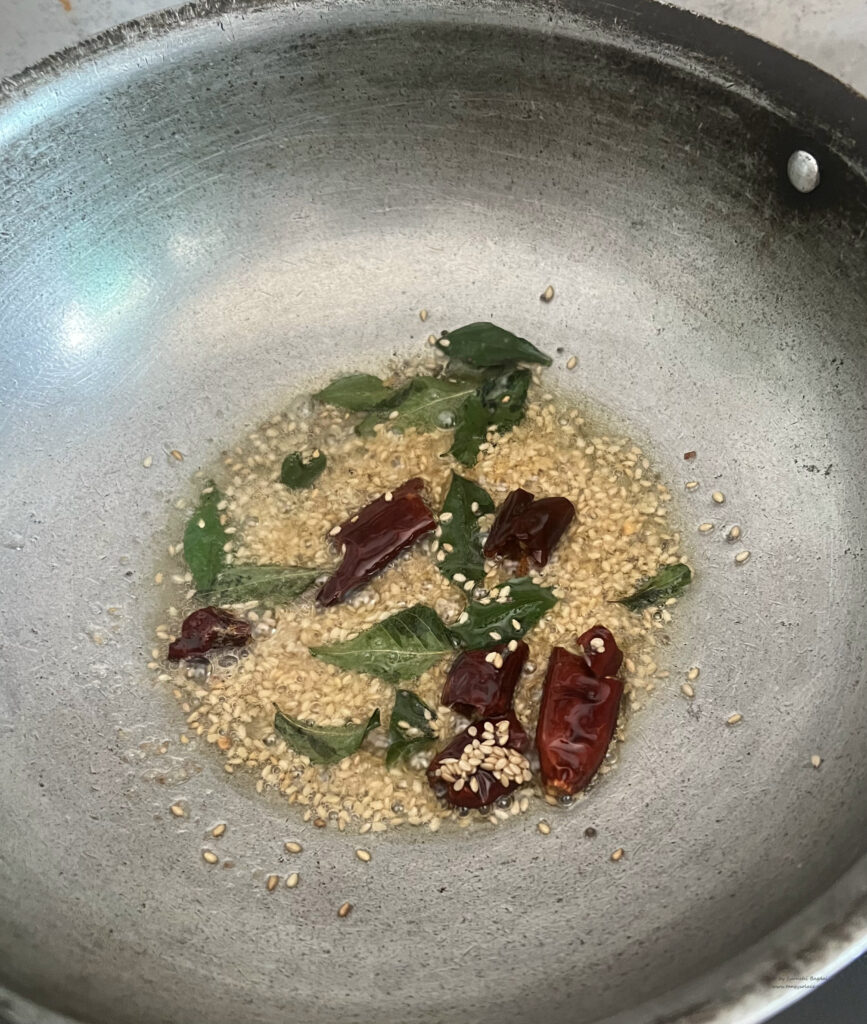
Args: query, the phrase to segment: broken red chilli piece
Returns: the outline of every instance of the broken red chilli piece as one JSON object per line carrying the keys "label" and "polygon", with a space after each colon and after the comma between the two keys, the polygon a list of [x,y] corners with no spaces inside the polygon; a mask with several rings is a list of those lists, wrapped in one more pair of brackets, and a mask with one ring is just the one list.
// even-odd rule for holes
{"label": "broken red chilli piece", "polygon": [[530,558],[540,567],[546,565],[553,549],[574,518],[576,509],[566,497],[552,497],[535,500],[533,494],[519,488],[509,494],[498,511],[484,547],[484,555],[489,558],[499,557],[519,561],[524,558]]}
{"label": "broken red chilli piece", "polygon": [[[507,715],[481,719],[460,733],[436,756],[427,769],[427,776],[432,789],[452,806],[471,809],[488,806],[501,797],[510,794],[531,779],[529,764],[524,756],[529,747],[529,738],[513,712]],[[505,733],[506,743],[501,745],[497,739]],[[479,760],[480,764],[469,763]]]}
{"label": "broken red chilli piece", "polygon": [[[471,717],[477,716],[488,717],[505,715],[511,710],[514,692],[529,653],[528,645],[521,640],[512,651],[505,643],[488,650],[475,650],[462,653],[454,662],[449,672],[441,697],[441,703]],[[488,659],[493,652],[499,654],[504,659],[500,668]]]}
{"label": "broken red chilli piece", "polygon": [[623,689],[623,680],[614,677],[622,662],[622,655],[610,631],[599,625],[579,636],[578,642],[584,649],[584,654],[576,654],[562,647],[553,647],[543,687],[536,740],[543,783],[549,792],[571,796],[585,788],[601,765],[614,733]]}
{"label": "broken red chilli piece", "polygon": [[205,653],[215,648],[244,646],[251,638],[252,628],[250,622],[238,618],[226,610],[211,606],[192,612],[182,623],[180,637],[169,645],[168,659],[174,661]]}
{"label": "broken red chilli piece", "polygon": [[328,607],[340,602],[353,590],[370,579],[396,557],[399,553],[436,527],[436,520],[420,494],[426,483],[420,478],[412,478],[393,491],[377,498],[340,526],[331,539],[343,552],[343,559],[339,567],[317,594],[317,602]]}

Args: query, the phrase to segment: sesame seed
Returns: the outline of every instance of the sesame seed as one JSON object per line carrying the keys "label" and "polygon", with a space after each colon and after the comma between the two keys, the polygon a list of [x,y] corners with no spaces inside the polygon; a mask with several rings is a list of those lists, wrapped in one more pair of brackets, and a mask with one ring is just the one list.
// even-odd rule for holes
{"label": "sesame seed", "polygon": [[540,296],[541,301],[548,303],[551,302],[554,297],[555,293],[554,289],[552,285],[548,285]]}
{"label": "sesame seed", "polygon": [[436,561],[440,563],[444,561],[446,557],[446,553],[440,549],[436,554]]}
{"label": "sesame seed", "polygon": [[507,404],[511,401],[511,396],[507,394],[501,398],[501,403],[503,404]]}
{"label": "sesame seed", "polygon": [[428,344],[432,346],[436,344],[437,339],[435,335],[433,334],[432,334],[427,337]]}
{"label": "sesame seed", "polygon": [[227,827],[225,823],[221,823],[214,827],[211,831],[211,835],[215,838],[220,838],[225,834]]}
{"label": "sesame seed", "polygon": [[725,501],[725,495],[719,491],[715,491],[712,495],[712,499],[715,503],[719,504],[723,504]]}
{"label": "sesame seed", "polygon": [[444,549],[447,553],[451,553],[455,550],[452,544],[445,541],[442,545],[443,551]]}
{"label": "sesame seed", "polygon": [[566,366],[567,370],[573,370],[577,365],[577,357],[573,356],[567,360]]}
{"label": "sesame seed", "polygon": [[364,849],[356,849],[355,853],[358,859],[366,863],[370,862],[372,858],[370,852]]}
{"label": "sesame seed", "polygon": [[203,529],[205,528],[206,524],[205,520],[202,518],[200,518],[197,523],[198,528]]}
{"label": "sesame seed", "polygon": [[477,736],[478,731],[476,726],[470,726],[467,731],[469,736],[473,737]]}
{"label": "sesame seed", "polygon": [[444,348],[448,348],[450,344],[449,338],[441,338],[439,341],[440,346]]}
{"label": "sesame seed", "polygon": [[741,534],[741,528],[737,525],[733,525],[726,535],[726,540],[729,542],[735,542],[740,538]]}
{"label": "sesame seed", "polygon": [[488,663],[492,663],[496,656],[496,652],[492,651],[485,656],[485,661]]}
{"label": "sesame seed", "polygon": [[479,504],[477,501],[473,501],[470,506],[473,513],[478,513],[479,511]]}
{"label": "sesame seed", "polygon": [[454,582],[462,583],[466,582],[466,578],[465,574],[459,572],[454,574],[453,574],[452,578]]}
{"label": "sesame seed", "polygon": [[155,584],[160,585],[163,583],[164,575],[162,572],[157,572],[154,577]]}
{"label": "sesame seed", "polygon": [[694,681],[699,678],[700,673],[700,669],[696,666],[690,668],[687,674],[687,680]]}
{"label": "sesame seed", "polygon": [[502,655],[495,651],[495,655],[493,661],[495,668],[499,669],[503,667],[504,661]]}
{"label": "sesame seed", "polygon": [[213,852],[209,850],[205,850],[202,854],[203,858],[206,862],[211,865],[215,864],[219,861],[219,857]]}
{"label": "sesame seed", "polygon": [[296,887],[298,885],[300,878],[299,874],[296,872],[292,872],[287,878],[285,883],[286,887],[291,889]]}
{"label": "sesame seed", "polygon": [[605,653],[605,644],[603,638],[595,637],[590,640],[590,648],[596,653]]}
{"label": "sesame seed", "polygon": [[337,913],[339,918],[345,918],[349,914],[352,909],[352,904],[349,902],[345,902],[338,909]]}
{"label": "sesame seed", "polygon": [[447,523],[451,522],[453,517],[453,513],[449,512],[442,512],[439,517],[440,522]]}
{"label": "sesame seed", "polygon": [[143,459],[142,464],[144,468],[150,468],[153,463],[153,457],[149,455]]}
{"label": "sesame seed", "polygon": [[314,827],[321,828],[325,828],[327,823],[326,820],[320,817],[316,817],[313,821]]}
{"label": "sesame seed", "polygon": [[462,611],[458,619],[458,624],[465,624],[469,619],[469,615],[467,611]]}
{"label": "sesame seed", "polygon": [[615,862],[620,860],[624,857],[624,852],[623,848],[619,848],[612,852],[610,859]]}
{"label": "sesame seed", "polygon": [[714,523],[705,522],[700,524],[698,528],[699,532],[704,533],[708,533],[714,530]]}
{"label": "sesame seed", "polygon": [[685,484],[686,490],[691,491],[696,490],[699,486],[698,481],[690,481]]}
{"label": "sesame seed", "polygon": [[495,631],[489,631],[489,636],[496,641],[502,640],[501,634]]}
{"label": "sesame seed", "polygon": [[684,682],[681,686],[681,690],[684,695],[690,699],[694,697],[695,693],[694,689],[690,683]]}
{"label": "sesame seed", "polygon": [[453,784],[453,790],[458,793],[464,786],[465,782],[464,778],[458,778]]}
{"label": "sesame seed", "polygon": [[391,502],[393,499],[393,494],[390,490],[384,494],[384,500],[387,502]]}
{"label": "sesame seed", "polygon": [[508,651],[512,652],[516,650],[518,645],[518,641],[514,639],[509,641],[508,646]]}
{"label": "sesame seed", "polygon": [[822,759],[820,755],[815,754],[811,756],[810,761],[814,768],[819,768],[822,763]]}
{"label": "sesame seed", "polygon": [[538,822],[537,826],[537,830],[543,835],[549,835],[551,832],[551,828],[547,821],[542,820]]}
{"label": "sesame seed", "polygon": [[463,589],[468,592],[473,590],[475,586],[474,581],[470,580],[463,584]]}
{"label": "sesame seed", "polygon": [[329,532],[329,536],[335,536],[341,532],[342,527],[339,525],[335,525]]}
{"label": "sesame seed", "polygon": [[423,322],[427,320],[428,316],[428,312],[426,309],[422,309],[419,313],[420,320]]}
{"label": "sesame seed", "polygon": [[399,415],[399,410],[392,410],[388,415],[388,420],[395,420]]}
{"label": "sesame seed", "polygon": [[171,813],[176,817],[181,817],[185,816],[185,809],[179,804],[173,804],[170,808]]}
{"label": "sesame seed", "polygon": [[303,848],[301,844],[297,842],[293,841],[286,841],[284,844],[286,851],[292,854],[298,854],[302,852]]}
{"label": "sesame seed", "polygon": [[279,883],[280,879],[279,875],[272,874],[267,877],[266,882],[266,888],[268,892],[273,892],[276,888]]}
{"label": "sesame seed", "polygon": [[175,449],[170,451],[171,457],[178,461],[183,461],[184,456],[179,450]]}
{"label": "sesame seed", "polygon": [[516,631],[521,631],[521,624],[519,620],[512,618],[510,623],[512,628]]}
{"label": "sesame seed", "polygon": [[737,565],[741,565],[747,562],[751,556],[751,552],[749,550],[745,550],[740,552],[736,555],[734,560]]}
{"label": "sesame seed", "polygon": [[740,713],[734,713],[726,719],[726,723],[731,726],[738,724],[742,721],[743,717]]}

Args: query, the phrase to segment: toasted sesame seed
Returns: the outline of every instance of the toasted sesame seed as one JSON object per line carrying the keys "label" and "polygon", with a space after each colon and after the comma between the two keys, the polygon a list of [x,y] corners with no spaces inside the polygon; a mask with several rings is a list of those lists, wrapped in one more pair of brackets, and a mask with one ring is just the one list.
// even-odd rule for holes
{"label": "toasted sesame seed", "polygon": [[444,561],[446,557],[446,553],[440,549],[436,554],[436,561],[440,563]]}
{"label": "toasted sesame seed", "polygon": [[218,863],[219,857],[213,852],[209,850],[204,850],[202,854],[203,859],[209,864],[212,865]]}
{"label": "toasted sesame seed", "polygon": [[546,302],[546,303],[551,302],[554,297],[555,293],[554,289],[552,285],[548,285],[540,296],[541,301]]}
{"label": "toasted sesame seed", "polygon": [[345,902],[338,909],[337,913],[339,918],[345,918],[349,914],[352,909],[352,904],[349,902]]}
{"label": "toasted sesame seed", "polygon": [[691,491],[696,490],[699,486],[698,481],[690,481],[685,484],[686,490]]}
{"label": "toasted sesame seed", "polygon": [[372,858],[370,852],[364,849],[358,848],[355,852],[358,859],[365,863],[370,862]]}
{"label": "toasted sesame seed", "polygon": [[462,624],[466,623],[469,619],[469,613],[465,611],[462,611],[458,619],[458,624]]}
{"label": "toasted sesame seed", "polygon": [[494,667],[498,669],[503,668],[504,660],[501,654],[495,651],[495,655],[493,661]]}
{"label": "toasted sesame seed", "polygon": [[624,857],[624,852],[623,848],[619,848],[612,852],[610,859],[615,862],[620,860]]}
{"label": "toasted sesame seed", "polygon": [[496,641],[501,641],[502,637],[500,633],[495,631],[489,631],[489,636]]}
{"label": "toasted sesame seed", "polygon": [[822,763],[822,759],[820,755],[815,754],[811,756],[810,761],[814,768],[819,768]]}
{"label": "toasted sesame seed", "polygon": [[292,854],[298,854],[302,852],[303,848],[301,844],[295,841],[286,841],[284,844],[286,851]]}
{"label": "toasted sesame seed", "polygon": [[567,361],[566,366],[567,370],[573,370],[577,365],[577,358],[573,354]]}
{"label": "toasted sesame seed", "polygon": [[463,590],[469,592],[474,589],[475,585],[474,581],[469,580],[463,584]]}
{"label": "toasted sesame seed", "polygon": [[226,833],[227,827],[225,823],[220,823],[211,830],[211,835],[215,838],[220,838]]}
{"label": "toasted sesame seed", "polygon": [[454,582],[462,583],[466,582],[466,576],[462,573],[458,572],[453,574],[452,578]]}
{"label": "toasted sesame seed", "polygon": [[705,522],[700,524],[698,528],[699,532],[704,533],[708,533],[714,530],[714,523]]}
{"label": "toasted sesame seed", "polygon": [[175,449],[170,451],[171,457],[178,461],[183,461],[184,456],[179,450]]}
{"label": "toasted sesame seed", "polygon": [[743,550],[736,555],[734,560],[737,565],[741,565],[747,562],[751,556],[751,552],[748,550]]}
{"label": "toasted sesame seed", "polygon": [[513,639],[508,642],[508,650],[512,652],[516,650],[518,645],[518,640]]}
{"label": "toasted sesame seed", "polygon": [[144,468],[150,468],[153,463],[153,458],[150,454],[143,459],[142,464]]}
{"label": "toasted sesame seed", "polygon": [[329,532],[329,536],[335,536],[341,532],[342,527],[339,525],[334,525]]}
{"label": "toasted sesame seed", "polygon": [[694,689],[690,683],[684,682],[681,686],[681,690],[684,695],[690,699],[694,697],[695,693]]}
{"label": "toasted sesame seed", "polygon": [[423,322],[427,320],[428,316],[428,312],[426,309],[422,309],[419,313],[420,320]]}
{"label": "toasted sesame seed", "polygon": [[511,401],[511,396],[507,394],[503,396],[502,395],[501,402],[503,404],[507,404]]}
{"label": "toasted sesame seed", "polygon": [[298,884],[300,879],[300,875],[296,872],[292,872],[286,879],[285,886],[290,889],[295,888]]}
{"label": "toasted sesame seed", "polygon": [[477,736],[478,731],[476,726],[470,726],[467,731],[469,736],[473,737]]}
{"label": "toasted sesame seed", "polygon": [[551,832],[551,826],[545,821],[543,820],[538,822],[537,829],[541,834],[545,835],[549,835]]}
{"label": "toasted sesame seed", "polygon": [[693,450],[694,451],[689,451],[684,454],[683,458],[688,461],[693,459],[697,456],[697,452]]}
{"label": "toasted sesame seed", "polygon": [[316,817],[313,821],[314,827],[320,828],[324,828],[327,824],[326,820],[320,817]]}
{"label": "toasted sesame seed", "polygon": [[276,874],[272,874],[267,877],[266,882],[266,888],[268,892],[273,892],[276,888],[280,880],[280,876]]}
{"label": "toasted sesame seed", "polygon": [[449,512],[442,512],[439,517],[439,521],[442,523],[450,523],[453,517],[453,513]]}
{"label": "toasted sesame seed", "polygon": [[454,550],[453,544],[446,542],[445,541],[442,545],[443,550],[451,554]]}
{"label": "toasted sesame seed", "polygon": [[520,621],[515,618],[512,618],[510,624],[513,630],[520,631],[522,627]]}
{"label": "toasted sesame seed", "polygon": [[712,499],[715,503],[719,504],[723,504],[725,501],[725,495],[719,491],[715,491],[712,495]]}
{"label": "toasted sesame seed", "polygon": [[444,348],[449,348],[450,342],[448,338],[444,337],[444,338],[439,339],[440,346]]}
{"label": "toasted sesame seed", "polygon": [[730,529],[726,535],[726,540],[729,542],[735,542],[740,538],[741,534],[741,528],[737,525],[733,525]]}
{"label": "toasted sesame seed", "polygon": [[170,808],[171,813],[176,817],[183,817],[186,813],[184,808],[179,804],[173,804]]}
{"label": "toasted sesame seed", "polygon": [[697,666],[692,666],[689,670],[687,674],[687,680],[694,681],[699,678],[700,670]]}
{"label": "toasted sesame seed", "polygon": [[738,713],[734,713],[726,719],[726,723],[731,726],[737,724],[741,722],[743,718],[742,714]]}

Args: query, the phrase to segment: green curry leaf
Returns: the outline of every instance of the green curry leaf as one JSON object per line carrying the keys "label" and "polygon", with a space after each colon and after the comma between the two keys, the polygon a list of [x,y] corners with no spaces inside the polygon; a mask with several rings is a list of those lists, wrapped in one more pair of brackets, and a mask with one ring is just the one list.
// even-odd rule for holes
{"label": "green curry leaf", "polygon": [[[445,557],[437,563],[440,572],[448,579],[463,589],[468,581],[480,582],[484,575],[484,558],[479,537],[478,517],[494,511],[494,502],[486,491],[473,481],[453,473],[451,482],[439,519],[440,536],[439,549]],[[454,579],[456,573],[459,579]]]}
{"label": "green curry leaf", "polygon": [[469,603],[458,623],[449,627],[464,648],[471,649],[485,649],[513,639],[520,639],[557,603],[552,590],[535,584],[527,576],[511,580],[492,591],[489,597]]}
{"label": "green curry leaf", "polygon": [[483,368],[521,363],[535,363],[550,367],[552,360],[528,341],[490,322],[476,322],[445,333],[436,343],[439,349],[451,358],[459,360],[471,366]]}
{"label": "green curry leaf", "polygon": [[230,540],[221,521],[220,511],[217,507],[222,500],[222,495],[213,482],[209,482],[185,528],[183,540],[184,557],[191,573],[196,587],[200,591],[209,590],[225,563],[224,545]]}
{"label": "green curry leaf", "polygon": [[617,599],[616,603],[620,603],[632,611],[640,610],[647,606],[660,603],[669,597],[678,595],[691,581],[692,577],[690,569],[682,563],[676,563],[664,567],[652,578],[636,589],[634,593],[626,597]]}
{"label": "green curry leaf", "polygon": [[275,731],[294,752],[307,756],[312,763],[325,765],[336,763],[358,750],[368,733],[381,724],[379,709],[373,711],[366,723],[351,723],[341,726],[323,726],[299,720],[285,714],[277,708],[274,720]]}
{"label": "green curry leaf", "polygon": [[287,455],[283,461],[281,469],[280,480],[285,486],[291,489],[301,489],[310,487],[326,468],[327,460],[326,455],[317,450],[311,458],[305,460],[301,452],[294,452]]}
{"label": "green curry leaf", "polygon": [[392,615],[351,639],[330,645],[309,648],[314,656],[344,669],[373,675],[393,684],[405,679],[416,678],[441,659],[446,652],[453,650],[455,642],[450,632],[433,609],[421,603]]}
{"label": "green curry leaf", "polygon": [[201,597],[211,605],[230,605],[256,601],[281,606],[288,604],[306,590],[321,573],[321,569],[296,566],[267,565],[234,565],[222,569],[217,576],[212,588]]}
{"label": "green curry leaf", "polygon": [[348,375],[335,380],[325,388],[313,395],[316,400],[353,411],[370,411],[393,398],[396,392],[384,384],[377,376],[361,373]]}
{"label": "green curry leaf", "polygon": [[431,723],[437,719],[436,713],[411,690],[398,689],[389,725],[389,745],[386,757],[386,767],[390,768],[433,742],[437,736]]}

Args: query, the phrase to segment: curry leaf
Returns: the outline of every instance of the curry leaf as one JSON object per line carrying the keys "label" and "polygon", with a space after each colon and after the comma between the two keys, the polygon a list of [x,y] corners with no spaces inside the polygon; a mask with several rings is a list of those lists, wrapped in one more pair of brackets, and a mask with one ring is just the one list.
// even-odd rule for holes
{"label": "curry leaf", "polygon": [[617,603],[621,603],[633,612],[653,604],[657,604],[670,597],[679,594],[691,581],[692,575],[690,569],[682,563],[676,563],[671,565],[664,566],[655,576],[636,589],[634,593],[629,596],[617,599]]}
{"label": "curry leaf", "polygon": [[[446,578],[453,581],[463,589],[467,581],[480,581],[484,575],[484,559],[479,538],[478,516],[494,512],[494,502],[486,491],[473,481],[453,473],[450,487],[445,499],[439,521],[441,531],[440,548],[445,557],[436,564]],[[459,578],[454,581],[455,573]]]}
{"label": "curry leaf", "polygon": [[380,714],[378,708],[372,713],[366,723],[351,723],[341,726],[323,726],[299,720],[283,713],[277,708],[274,720],[274,729],[292,750],[308,757],[312,764],[333,764],[357,751],[369,732],[380,725]]}
{"label": "curry leaf", "polygon": [[222,500],[222,495],[213,482],[209,482],[201,495],[199,503],[187,523],[184,531],[183,546],[184,557],[191,573],[197,589],[201,591],[210,589],[218,574],[225,564],[224,546],[229,539],[221,520],[218,505]]}
{"label": "curry leaf", "polygon": [[546,366],[551,365],[552,360],[528,341],[490,322],[476,322],[448,332],[437,341],[437,346],[450,357],[476,367],[488,367],[520,363],[536,363]]}
{"label": "curry leaf", "polygon": [[398,689],[389,725],[389,745],[386,756],[386,767],[389,768],[429,745],[435,740],[436,734],[431,724],[437,717],[435,712],[411,690]]}
{"label": "curry leaf", "polygon": [[362,373],[349,375],[336,379],[325,388],[312,396],[319,401],[353,411],[370,411],[394,397],[395,391],[388,387],[376,376]]}
{"label": "curry leaf", "polygon": [[364,437],[372,434],[376,423],[388,420],[390,429],[400,431],[414,427],[420,432],[428,432],[440,428],[449,428],[454,425],[457,411],[469,395],[473,394],[477,386],[474,381],[458,380],[424,376],[414,378],[400,394],[399,400],[377,408],[361,421],[355,431]]}
{"label": "curry leaf", "polygon": [[480,398],[489,415],[488,423],[497,425],[502,434],[522,422],[525,414],[527,397],[531,379],[531,372],[527,369],[513,369],[488,380],[480,388]]}
{"label": "curry leaf", "polygon": [[280,606],[288,604],[310,586],[322,570],[297,566],[265,565],[235,565],[222,569],[218,574],[211,590],[201,596],[209,603],[217,606],[239,604],[251,601],[269,602],[274,605]]}
{"label": "curry leaf", "polygon": [[349,640],[325,646],[309,648],[313,655],[340,668],[375,675],[390,683],[417,677],[441,659],[444,654],[454,648],[455,642],[450,632],[433,609],[418,603],[385,619]]}
{"label": "curry leaf", "polygon": [[469,649],[485,649],[513,639],[520,639],[557,603],[552,590],[535,584],[527,577],[521,577],[495,588],[488,597],[470,603],[456,624],[450,627],[462,646]]}
{"label": "curry leaf", "polygon": [[310,487],[326,467],[327,459],[324,454],[316,450],[311,458],[305,460],[300,452],[294,452],[287,455],[283,461],[281,469],[280,480],[285,486],[291,489],[300,489]]}
{"label": "curry leaf", "polygon": [[484,442],[490,420],[489,414],[478,395],[475,393],[467,397],[457,413],[453,443],[448,452],[466,467],[472,467],[477,461],[480,445]]}

